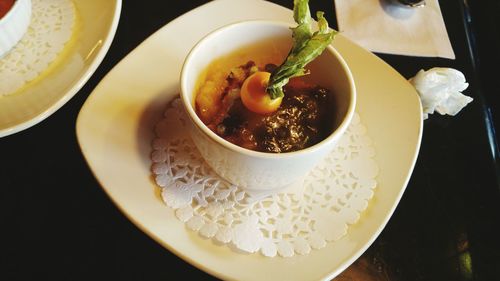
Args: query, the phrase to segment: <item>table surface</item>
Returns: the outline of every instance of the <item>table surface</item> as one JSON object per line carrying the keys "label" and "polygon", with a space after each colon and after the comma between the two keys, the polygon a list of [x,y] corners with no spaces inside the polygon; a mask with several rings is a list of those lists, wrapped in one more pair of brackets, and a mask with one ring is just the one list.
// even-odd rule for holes
{"label": "table surface", "polygon": [[[494,0],[449,0],[440,2],[448,32],[457,58],[453,60],[376,54],[409,79],[419,70],[438,66],[456,68],[464,73],[470,85],[465,94],[473,97],[475,101],[456,117],[434,116],[424,122],[424,130],[420,154],[405,193],[394,214],[380,236],[359,259],[335,280],[499,280],[500,269],[500,200],[498,156],[494,124],[499,124],[495,84],[496,72],[487,71],[499,64],[500,39],[498,35],[500,4]],[[106,73],[148,36],[180,15],[207,1],[148,1],[148,6],[139,1],[124,1],[120,22],[113,44],[99,68],[74,98],[54,114],[39,124],[24,131],[0,139],[1,166],[0,211],[0,280],[82,280],[108,278],[120,280],[158,280],[180,275],[188,278],[209,279],[214,278],[180,259],[149,238],[121,214],[100,187],[87,166],[78,146],[75,131],[76,118],[83,103]],[[333,0],[311,0],[311,9],[327,11],[327,19],[336,28]],[[274,2],[291,8],[292,0]]]}

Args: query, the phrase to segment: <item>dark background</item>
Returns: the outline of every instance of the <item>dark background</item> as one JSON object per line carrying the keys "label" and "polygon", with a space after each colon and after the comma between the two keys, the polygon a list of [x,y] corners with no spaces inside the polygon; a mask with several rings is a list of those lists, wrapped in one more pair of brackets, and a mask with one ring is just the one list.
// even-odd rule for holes
{"label": "dark background", "polygon": [[[499,25],[500,1],[490,0],[441,0],[440,4],[457,59],[421,58],[377,54],[408,79],[419,70],[438,66],[456,68],[464,73],[470,85],[464,93],[475,98],[458,116],[450,117],[436,115],[425,121],[421,151],[408,187],[396,211],[381,235],[362,257],[337,279],[344,280],[500,280],[500,193],[498,181],[498,160],[494,124],[499,124],[497,94],[500,38]],[[148,237],[123,216],[104,193],[86,165],[76,140],[75,127],[76,117],[85,100],[106,73],[149,35],[178,16],[202,4],[207,1],[141,1],[125,0],[116,37],[104,61],[85,86],[65,106],[41,123],[27,130],[0,139],[0,280],[91,280],[95,279],[130,280],[166,280],[175,277],[205,279],[213,278],[181,260]],[[311,11],[323,10],[332,26],[336,27],[333,0],[310,0]],[[291,7],[291,0],[274,2]]]}

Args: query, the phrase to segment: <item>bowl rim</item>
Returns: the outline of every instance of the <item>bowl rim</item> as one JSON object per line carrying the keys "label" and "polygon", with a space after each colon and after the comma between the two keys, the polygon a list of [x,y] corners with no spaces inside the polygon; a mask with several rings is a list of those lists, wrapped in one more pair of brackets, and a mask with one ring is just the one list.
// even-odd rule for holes
{"label": "bowl rim", "polygon": [[274,159],[285,159],[316,152],[325,146],[333,142],[346,130],[350,123],[354,114],[356,103],[356,89],[351,71],[347,64],[339,52],[330,44],[325,50],[331,52],[339,61],[341,67],[346,75],[350,89],[349,93],[350,101],[346,112],[337,128],[325,138],[319,142],[311,146],[296,151],[288,152],[276,153],[256,151],[241,147],[226,140],[218,135],[207,127],[198,116],[195,111],[191,101],[187,95],[187,72],[195,54],[200,50],[207,41],[225,31],[243,25],[269,25],[285,27],[290,29],[294,25],[286,21],[264,20],[244,20],[228,24],[214,30],[201,38],[190,50],[183,63],[180,75],[180,96],[184,107],[190,120],[211,140],[231,151],[252,157]]}
{"label": "bowl rim", "polygon": [[31,3],[31,0],[14,0],[14,3],[4,16],[0,18],[0,26],[1,26],[10,19],[8,18],[13,17],[13,15],[19,8],[21,4],[19,4],[23,1],[26,1]]}

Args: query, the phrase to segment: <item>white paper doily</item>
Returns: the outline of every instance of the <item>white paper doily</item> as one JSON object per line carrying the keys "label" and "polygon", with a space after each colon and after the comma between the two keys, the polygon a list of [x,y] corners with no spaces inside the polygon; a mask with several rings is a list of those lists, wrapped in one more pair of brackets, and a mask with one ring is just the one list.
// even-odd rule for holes
{"label": "white paper doily", "polygon": [[35,79],[55,60],[66,44],[71,38],[76,17],[76,11],[72,0],[32,0],[32,17],[30,25],[27,32],[16,46],[0,60],[0,97],[6,95],[13,94],[27,83]]}
{"label": "white paper doily", "polygon": [[365,127],[361,124],[359,117],[356,113],[350,126],[336,148],[306,178],[303,182],[278,194],[272,195],[262,199],[256,199],[238,187],[228,183],[213,172],[200,156],[184,127],[186,119],[179,99],[177,97],[165,111],[164,117],[155,127],[157,137],[152,143],[152,171],[166,205],[175,210],[175,215],[190,229],[199,233],[202,237],[212,239],[219,244],[226,244],[235,250],[250,253],[259,252],[265,256],[272,257],[277,255],[288,257],[308,254],[311,250],[325,247],[327,243],[338,240],[347,233],[348,226],[357,222],[373,196],[378,172],[378,166],[374,159],[375,152]]}

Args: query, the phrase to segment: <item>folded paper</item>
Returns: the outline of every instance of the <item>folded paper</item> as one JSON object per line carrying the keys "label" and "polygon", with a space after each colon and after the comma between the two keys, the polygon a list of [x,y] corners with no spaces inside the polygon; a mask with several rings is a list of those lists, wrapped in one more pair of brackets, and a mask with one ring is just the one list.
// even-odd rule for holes
{"label": "folded paper", "polygon": [[437,0],[426,0],[426,6],[411,8],[398,4],[393,0],[335,0],[335,6],[339,30],[342,34],[370,51],[384,53],[413,56],[455,58],[454,52],[450,42],[439,4]]}

